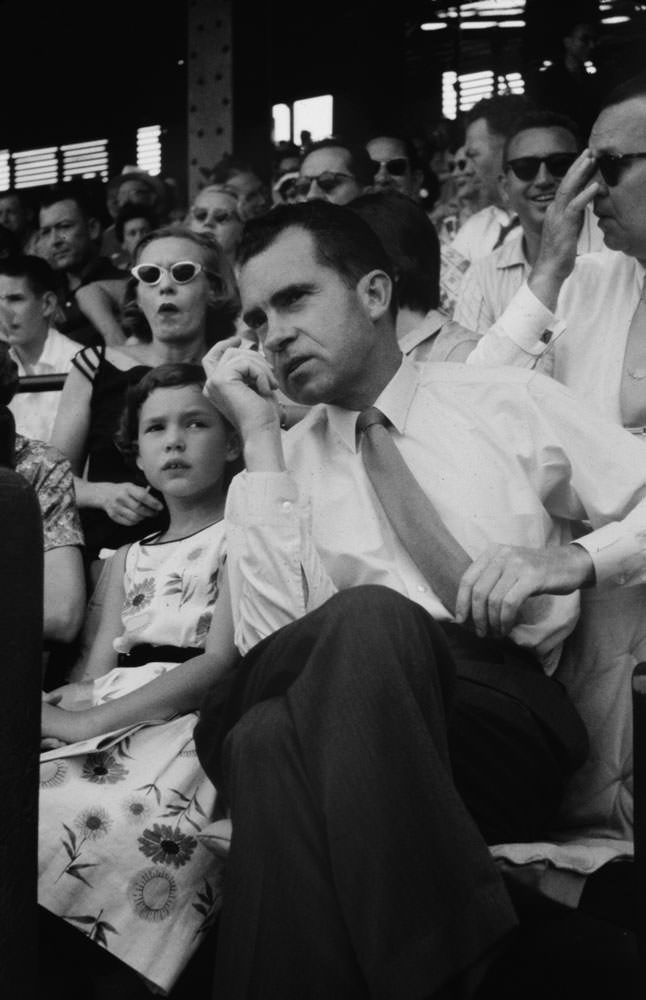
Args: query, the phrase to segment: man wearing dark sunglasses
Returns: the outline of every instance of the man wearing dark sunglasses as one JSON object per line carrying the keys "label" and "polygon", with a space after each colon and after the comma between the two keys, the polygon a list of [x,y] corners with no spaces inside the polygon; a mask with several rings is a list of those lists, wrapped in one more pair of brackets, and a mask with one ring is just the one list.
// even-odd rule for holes
{"label": "man wearing dark sunglasses", "polygon": [[[538,258],[527,279],[501,318],[478,343],[468,363],[503,364],[534,368],[545,351],[553,356],[553,374],[584,399],[594,402],[600,413],[641,435],[646,435],[646,291],[643,272],[646,265],[646,73],[641,73],[617,87],[607,98],[590,134],[589,146],[567,172],[546,215]],[[606,246],[601,252],[575,257],[582,216],[591,202]]]}
{"label": "man wearing dark sunglasses", "polygon": [[299,201],[322,199],[339,205],[346,204],[359,195],[372,183],[374,175],[374,167],[367,153],[363,147],[351,145],[338,138],[330,138],[313,144],[301,163],[299,180],[295,183]]}
{"label": "man wearing dark sunglasses", "polygon": [[398,136],[382,135],[371,139],[365,144],[368,154],[375,165],[374,186],[375,190],[396,190],[418,201],[423,181],[423,173],[413,142]]}
{"label": "man wearing dark sunglasses", "polygon": [[[561,180],[578,155],[580,144],[575,123],[560,115],[549,111],[529,112],[521,118],[504,146],[501,187],[510,208],[519,218],[520,230],[515,237],[489,255],[473,263],[463,280],[455,307],[454,320],[481,335],[501,316],[526,279],[538,256],[546,211],[553,201]],[[579,239],[578,252],[583,253],[602,248],[602,237],[592,215],[587,212]]]}

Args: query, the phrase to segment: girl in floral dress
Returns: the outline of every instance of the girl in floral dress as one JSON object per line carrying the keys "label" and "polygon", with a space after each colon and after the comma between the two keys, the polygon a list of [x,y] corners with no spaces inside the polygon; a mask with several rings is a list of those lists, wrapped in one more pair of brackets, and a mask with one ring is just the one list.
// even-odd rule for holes
{"label": "girl in floral dress", "polygon": [[89,673],[100,678],[87,684],[71,684],[43,696],[42,719],[43,746],[51,748],[41,756],[39,859],[39,903],[137,972],[154,992],[168,993],[220,907],[221,862],[198,836],[216,814],[216,791],[198,764],[193,741],[196,710],[205,691],[236,662],[229,594],[224,572],[223,517],[226,487],[241,455],[236,435],[203,394],[204,374],[200,366],[168,363],[149,372],[131,392],[121,432],[150,484],[162,492],[170,514],[169,529],[118,550],[113,559],[103,615],[90,655]]}

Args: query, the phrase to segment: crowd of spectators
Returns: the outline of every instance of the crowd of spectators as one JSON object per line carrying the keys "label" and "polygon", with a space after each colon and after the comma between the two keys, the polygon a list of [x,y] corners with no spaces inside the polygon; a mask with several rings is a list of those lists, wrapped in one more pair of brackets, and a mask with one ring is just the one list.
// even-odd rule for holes
{"label": "crowd of spectators", "polygon": [[[125,933],[113,947],[128,989],[170,990],[196,947],[198,917],[220,908],[222,856],[229,856],[216,976],[221,997],[298,996],[475,996],[516,919],[487,847],[542,839],[551,828],[567,779],[586,757],[584,725],[552,676],[580,614],[580,591],[597,583],[641,587],[646,579],[646,451],[646,75],[635,77],[603,95],[585,73],[596,37],[592,24],[576,23],[564,33],[562,57],[545,73],[534,99],[509,93],[480,100],[454,126],[436,122],[434,142],[387,126],[359,136],[334,135],[273,148],[271,176],[232,152],[207,169],[189,205],[177,206],[165,181],[128,164],[104,186],[75,181],[42,192],[37,205],[13,189],[0,194],[0,457],[32,483],[41,504],[45,558],[44,644],[61,652],[44,676],[42,829],[67,831],[59,855],[48,848],[43,900],[53,916],[88,924],[94,866],[114,877],[125,821],[142,823],[127,884],[100,895],[99,945],[143,919],[145,947]],[[72,779],[82,784],[115,785],[136,757],[151,772],[145,734],[150,722],[182,726],[166,742],[163,813],[159,775],[147,786],[128,781],[128,799],[88,800],[79,815],[49,813],[48,791]],[[367,458],[385,435],[411,468],[398,472],[399,518],[432,527],[439,569],[406,540]],[[179,890],[177,872],[197,850],[206,854]],[[192,756],[186,785],[168,784],[181,758]],[[431,510],[412,515],[400,497],[419,493]],[[165,938],[189,913],[192,939]],[[38,391],[35,377],[58,376],[65,387]],[[603,620],[585,624],[603,649]],[[77,863],[86,841],[99,860]],[[74,933],[59,945],[74,952]]]}

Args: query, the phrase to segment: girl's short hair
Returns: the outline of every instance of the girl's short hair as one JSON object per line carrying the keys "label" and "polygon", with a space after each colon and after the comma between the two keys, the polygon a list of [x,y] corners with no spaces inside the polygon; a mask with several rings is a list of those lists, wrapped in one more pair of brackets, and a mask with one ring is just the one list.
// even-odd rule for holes
{"label": "girl's short hair", "polygon": [[[207,307],[206,325],[207,347],[235,334],[235,322],[240,311],[240,303],[236,281],[231,265],[226,255],[211,233],[196,233],[184,225],[174,224],[156,229],[144,235],[137,245],[134,252],[135,262],[138,262],[144,248],[159,239],[177,238],[192,242],[203,251],[204,269],[211,292],[209,303]],[[128,335],[149,343],[152,338],[151,330],[137,300],[137,280],[133,277],[127,282],[122,318],[122,323]]]}
{"label": "girl's short hair", "polygon": [[[120,451],[133,463],[138,451],[138,437],[140,413],[144,403],[157,388],[174,388],[193,385],[203,387],[206,381],[206,375],[201,365],[186,363],[168,363],[157,366],[144,375],[140,381],[128,388],[119,426],[115,436],[115,443]],[[242,457],[227,464],[225,479],[226,488],[235,474],[243,468]],[[221,413],[220,416],[228,431],[236,433],[235,428]]]}

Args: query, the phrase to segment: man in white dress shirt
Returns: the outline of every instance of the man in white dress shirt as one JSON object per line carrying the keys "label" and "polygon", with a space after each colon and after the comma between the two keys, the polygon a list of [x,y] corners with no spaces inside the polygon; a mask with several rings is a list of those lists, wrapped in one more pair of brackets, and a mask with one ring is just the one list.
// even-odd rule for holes
{"label": "man in white dress shirt", "polygon": [[[72,359],[80,348],[79,344],[60,333],[53,325],[58,303],[57,291],[60,281],[45,260],[37,257],[27,255],[0,260],[0,276],[1,334],[10,346],[10,353],[17,365],[19,376],[69,373]],[[49,442],[60,398],[60,391],[17,393],[10,405],[18,432],[29,438]]]}
{"label": "man in white dress shirt", "polygon": [[[485,371],[447,363],[416,368],[397,347],[389,260],[368,226],[347,208],[316,202],[280,207],[248,226],[241,250],[240,283],[245,322],[260,337],[264,357],[234,339],[216,346],[205,360],[209,397],[238,425],[247,469],[232,482],[227,505],[228,562],[238,647],[244,656],[229,687],[222,685],[203,702],[196,738],[201,761],[230,806],[234,828],[216,964],[216,989],[232,1000],[259,996],[420,997],[471,996],[493,954],[516,921],[485,843],[534,838],[548,826],[565,778],[585,757],[585,733],[562,689],[549,675],[577,618],[579,588],[599,582],[637,582],[645,578],[646,454],[629,434],[582,409],[565,389],[542,375],[508,369]],[[393,528],[368,478],[356,432],[359,413],[375,405],[387,417],[395,447],[447,528],[473,561],[460,580],[455,614],[439,599],[429,575],[425,577]],[[282,440],[274,391],[278,386],[294,400],[313,408]],[[573,544],[572,528],[586,516],[595,530]]]}
{"label": "man in white dress shirt", "polygon": [[[503,314],[479,342],[468,359],[469,364],[496,365],[507,364],[528,368],[536,367],[543,354],[552,355],[552,376],[565,384],[607,418],[643,434],[646,423],[646,311],[644,273],[646,262],[646,72],[617,87],[608,97],[592,129],[589,144],[565,176],[546,215],[538,258],[526,280]],[[591,202],[606,244],[601,252],[575,256],[582,217]]]}
{"label": "man in white dress shirt", "polygon": [[[559,183],[580,152],[581,147],[575,125],[563,116],[549,111],[532,111],[519,119],[504,147],[502,185],[510,207],[520,220],[520,230],[515,237],[488,255],[474,262],[465,275],[458,296],[453,316],[455,321],[482,336],[502,314],[527,277],[538,257],[544,220],[547,209],[554,199]],[[586,212],[577,247],[578,254],[599,250],[603,247],[602,234],[591,211]]]}

